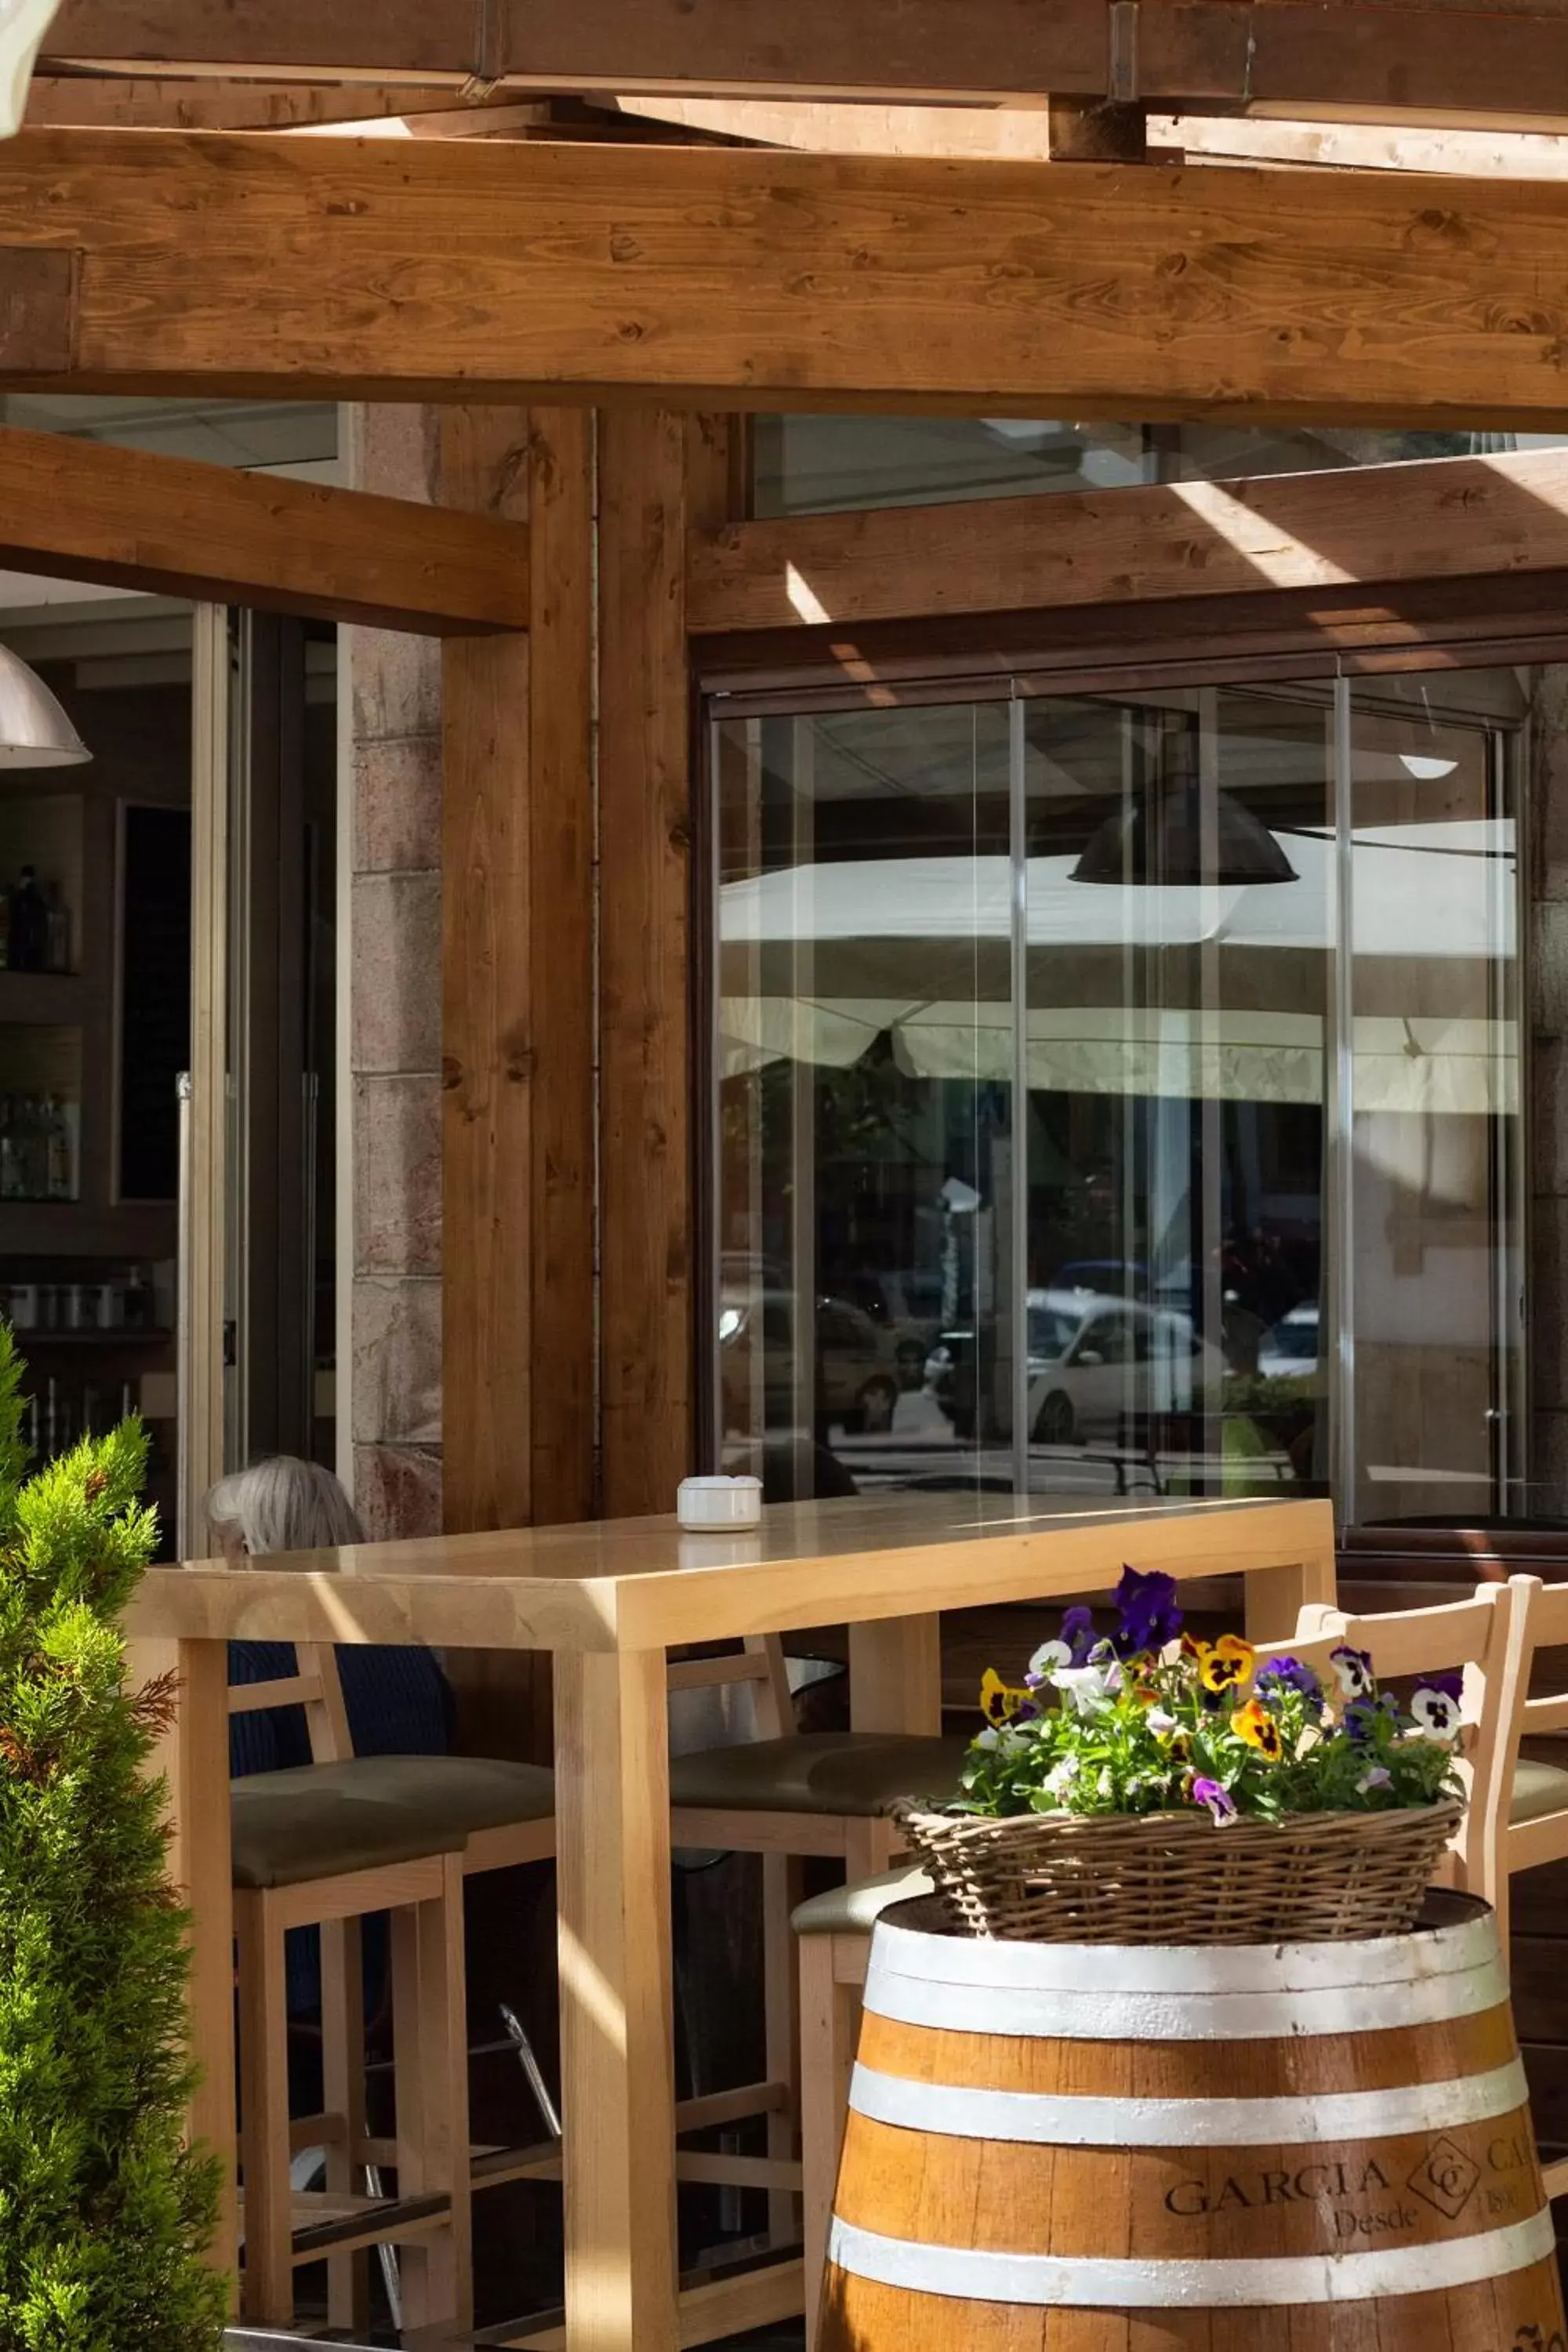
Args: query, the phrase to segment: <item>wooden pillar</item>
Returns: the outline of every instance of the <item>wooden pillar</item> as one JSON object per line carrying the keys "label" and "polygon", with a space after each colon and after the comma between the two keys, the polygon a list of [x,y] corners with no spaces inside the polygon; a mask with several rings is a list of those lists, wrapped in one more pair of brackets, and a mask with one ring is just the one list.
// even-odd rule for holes
{"label": "wooden pillar", "polygon": [[678,1483],[695,1465],[697,1188],[694,1143],[702,1128],[694,1050],[692,887],[697,759],[686,634],[685,545],[689,522],[721,522],[733,509],[740,436],[727,418],[689,418],[653,408],[605,411],[600,421],[600,982],[603,1508],[608,1517],[671,1510]]}
{"label": "wooden pillar", "polygon": [[452,1531],[589,1517],[594,1505],[593,1359],[592,572],[593,421],[591,412],[449,409],[443,416],[443,490],[447,502],[530,520],[532,607],[529,635],[448,640],[444,650],[443,984],[444,1399],[445,1525]]}
{"label": "wooden pillar", "polygon": [[[445,1526],[451,1532],[584,1519],[594,1515],[593,541],[594,417],[590,410],[449,409],[443,413],[442,468],[446,501],[530,520],[531,625],[528,634],[447,641],[444,650],[443,961],[443,1423]],[[470,1752],[549,1759],[552,1721],[549,1658],[521,1654],[451,1653],[447,1666],[458,1697],[460,1742]]]}

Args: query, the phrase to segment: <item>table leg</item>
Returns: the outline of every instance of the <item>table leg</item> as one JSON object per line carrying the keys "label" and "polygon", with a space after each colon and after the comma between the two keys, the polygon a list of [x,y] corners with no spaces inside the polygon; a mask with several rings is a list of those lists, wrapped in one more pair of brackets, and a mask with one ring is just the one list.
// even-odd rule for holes
{"label": "table leg", "polygon": [[938,1734],[942,1727],[942,1695],[940,1616],[932,1613],[851,1624],[848,1636],[851,1721],[854,1730],[891,1733]]}
{"label": "table leg", "polygon": [[210,2253],[214,2264],[235,2279],[237,2272],[237,2119],[235,2089],[234,1935],[228,1777],[227,1649],[222,1641],[132,1642],[127,1644],[129,1678],[137,1687],[171,1670],[178,1675],[174,1718],[150,1763],[168,1779],[173,1836],[169,1851],[169,1877],[191,1912],[189,2007],[192,2044],[204,2070],[190,2107],[189,2135],[212,2147],[223,2159],[224,2178],[218,2228]]}
{"label": "table leg", "polygon": [[1301,1608],[1311,1603],[1335,1604],[1337,1600],[1337,1565],[1332,1547],[1312,1554],[1299,1563],[1248,1571],[1245,1578],[1246,1624],[1249,1640],[1261,1644],[1285,1643],[1294,1635]]}
{"label": "table leg", "polygon": [[567,2335],[573,2352],[677,2352],[670,1853],[666,1658],[662,1651],[556,1655],[555,1731]]}

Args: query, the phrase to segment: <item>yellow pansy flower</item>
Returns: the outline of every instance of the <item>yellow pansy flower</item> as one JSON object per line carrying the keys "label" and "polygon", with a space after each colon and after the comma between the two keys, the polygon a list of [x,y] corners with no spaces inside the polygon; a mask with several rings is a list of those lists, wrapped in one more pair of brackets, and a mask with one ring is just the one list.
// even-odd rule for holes
{"label": "yellow pansy flower", "polygon": [[1278,1762],[1283,1755],[1283,1741],[1278,1724],[1260,1700],[1255,1698],[1231,1717],[1231,1728],[1235,1734],[1258,1750],[1268,1762]]}
{"label": "yellow pansy flower", "polygon": [[1256,1653],[1250,1644],[1236,1635],[1225,1635],[1215,1644],[1198,1644],[1200,1678],[1205,1688],[1211,1693],[1238,1692],[1251,1681],[1256,1660]]}
{"label": "yellow pansy flower", "polygon": [[988,1668],[984,1676],[980,1692],[980,1707],[989,1724],[999,1727],[1014,1718],[1024,1706],[1030,1703],[1033,1695],[1028,1690],[1006,1685],[994,1669]]}

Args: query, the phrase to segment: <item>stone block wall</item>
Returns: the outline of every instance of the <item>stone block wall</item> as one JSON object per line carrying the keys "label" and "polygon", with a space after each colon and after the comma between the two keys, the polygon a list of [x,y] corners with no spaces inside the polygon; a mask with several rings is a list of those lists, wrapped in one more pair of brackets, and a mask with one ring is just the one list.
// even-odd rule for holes
{"label": "stone block wall", "polygon": [[[342,632],[340,680],[350,699],[353,837],[350,896],[350,1075],[353,1135],[351,1349],[352,1468],[355,1498],[373,1537],[406,1537],[438,1531],[441,1521],[441,1108],[440,1055],[441,658],[436,640],[353,627]],[[357,488],[427,502],[437,494],[437,415],[429,409],[373,405],[349,411],[350,477]]]}

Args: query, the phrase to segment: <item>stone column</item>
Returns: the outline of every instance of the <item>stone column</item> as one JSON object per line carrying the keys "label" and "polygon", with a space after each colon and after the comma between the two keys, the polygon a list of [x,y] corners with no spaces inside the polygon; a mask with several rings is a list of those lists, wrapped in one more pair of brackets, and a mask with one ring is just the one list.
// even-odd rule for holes
{"label": "stone column", "polygon": [[[442,779],[440,646],[437,640],[353,627],[342,632],[340,686],[350,697],[353,827],[350,908],[352,1150],[352,1456],[355,1499],[373,1538],[438,1533],[441,1524],[441,1029],[440,858]],[[350,477],[358,488],[429,502],[437,489],[438,415],[430,409],[371,404],[349,410]]]}

